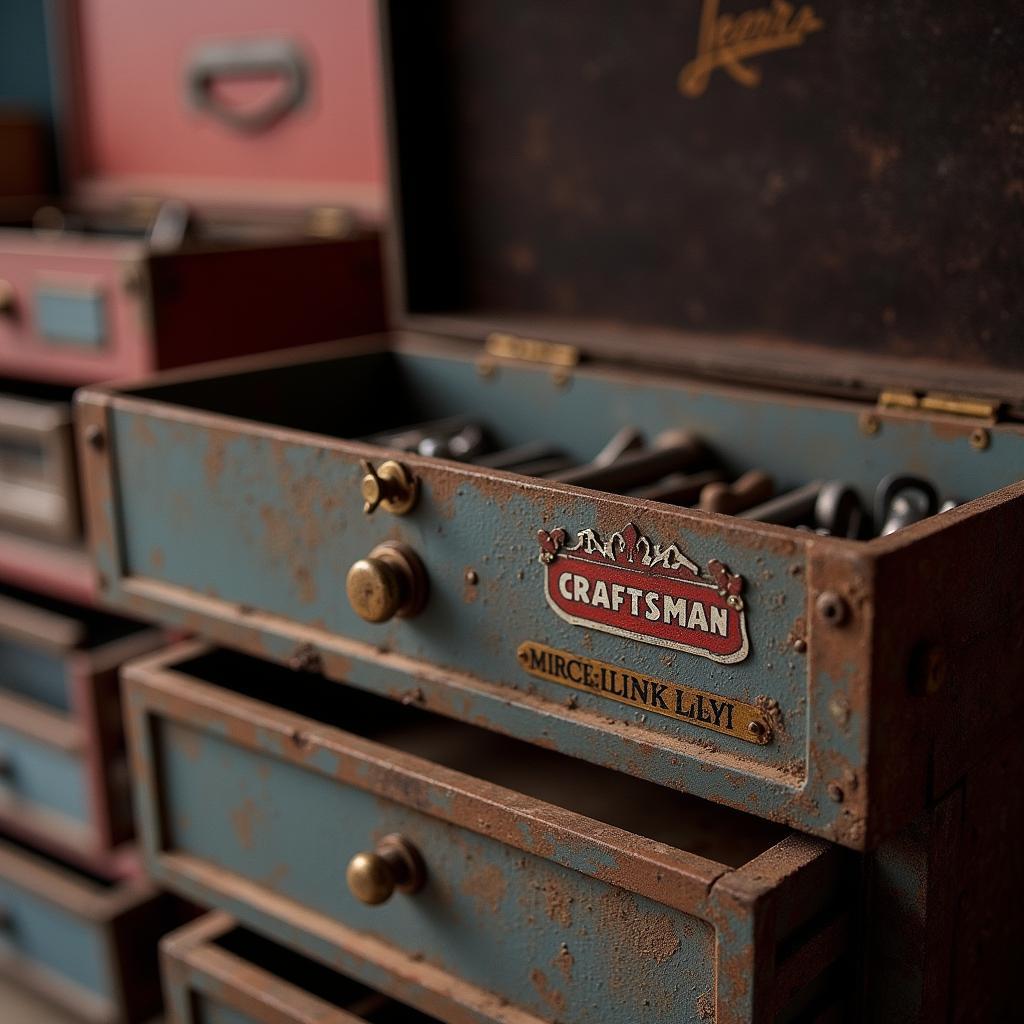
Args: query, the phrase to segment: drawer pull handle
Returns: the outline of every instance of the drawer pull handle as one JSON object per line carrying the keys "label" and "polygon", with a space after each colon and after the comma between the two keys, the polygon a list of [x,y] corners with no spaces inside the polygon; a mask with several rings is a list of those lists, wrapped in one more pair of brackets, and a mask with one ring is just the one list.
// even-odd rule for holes
{"label": "drawer pull handle", "polygon": [[13,315],[16,310],[16,293],[13,285],[8,280],[0,279],[0,314]]}
{"label": "drawer pull handle", "polygon": [[364,512],[371,515],[379,506],[395,515],[405,515],[415,506],[419,492],[419,481],[406,467],[394,460],[386,460],[376,470],[368,460],[362,460],[361,467],[364,473],[361,483],[361,493],[364,500]]}
{"label": "drawer pull handle", "polygon": [[367,622],[382,623],[394,617],[411,617],[423,609],[427,594],[427,575],[422,563],[416,554],[403,543],[387,542],[373,549],[367,557],[354,563],[348,572],[346,584],[347,593],[352,609]]}
{"label": "drawer pull handle", "polygon": [[393,834],[382,838],[372,852],[360,852],[351,859],[346,872],[346,880],[352,895],[362,903],[373,906],[386,902],[396,890],[407,893],[414,893],[423,885],[426,873],[424,863],[417,849],[401,835]]}

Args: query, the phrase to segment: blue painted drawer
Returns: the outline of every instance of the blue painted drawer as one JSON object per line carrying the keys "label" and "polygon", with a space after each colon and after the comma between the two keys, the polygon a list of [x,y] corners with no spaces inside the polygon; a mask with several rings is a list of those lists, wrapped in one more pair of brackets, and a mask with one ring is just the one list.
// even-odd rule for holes
{"label": "blue painted drawer", "polygon": [[231,917],[215,911],[166,937],[160,944],[165,997],[170,1024],[312,1024],[437,1024],[436,1020],[397,1002],[261,936],[238,927]]}
{"label": "blue painted drawer", "polygon": [[155,944],[166,924],[166,901],[145,881],[122,881],[85,874],[20,845],[0,839],[0,973],[30,987],[83,1020],[97,1024],[125,1024],[148,1019],[160,1006]]}
{"label": "blue painted drawer", "polygon": [[109,862],[116,848],[131,837],[133,828],[121,718],[117,668],[123,660],[156,648],[162,640],[160,632],[133,621],[0,585],[0,825],[6,831],[89,868]]}
{"label": "blue painted drawer", "polygon": [[48,389],[23,386],[0,381],[0,528],[62,542],[78,539],[81,531],[69,390],[63,399],[41,397]]}
{"label": "blue painted drawer", "polygon": [[[715,1012],[719,1023],[768,1020],[814,1002],[844,951],[847,925],[842,888],[843,852],[823,842],[790,834],[784,828],[545,750],[248,657],[187,644],[125,667],[126,714],[137,781],[137,808],[147,865],[154,879],[199,903],[223,909],[243,923],[382,991],[440,1016],[438,999],[457,1006],[459,1020],[490,1020],[508,1003],[528,1020],[605,1024],[643,1019],[650,1024],[705,1020]],[[346,884],[346,870],[359,871],[354,858],[397,833],[420,854],[427,880],[416,893],[395,892],[382,906],[366,906]]]}
{"label": "blue painted drawer", "polygon": [[[858,848],[870,847],[925,809],[937,769],[950,786],[997,734],[1009,738],[1024,649],[1000,643],[1015,630],[1021,558],[1004,547],[1024,508],[1024,432],[1018,423],[979,426],[976,420],[863,407],[863,403],[733,388],[595,363],[553,382],[551,369],[492,359],[483,364],[475,347],[423,336],[400,335],[285,359],[248,361],[80,396],[80,422],[98,443],[83,449],[92,540],[111,602],[280,662],[316,666],[331,678],[441,712]],[[363,511],[363,459],[378,467],[393,451],[349,439],[408,422],[458,413],[479,417],[499,430],[502,446],[543,438],[585,462],[614,430],[633,423],[649,438],[671,428],[698,432],[733,471],[761,465],[784,489],[814,478],[849,480],[867,496],[881,476],[898,469],[926,474],[969,503],[882,539],[847,540],[417,455],[400,456],[419,483],[419,503],[405,516]],[[428,580],[420,613],[375,624],[358,617],[345,593],[348,570],[384,543],[402,543],[418,557]]]}

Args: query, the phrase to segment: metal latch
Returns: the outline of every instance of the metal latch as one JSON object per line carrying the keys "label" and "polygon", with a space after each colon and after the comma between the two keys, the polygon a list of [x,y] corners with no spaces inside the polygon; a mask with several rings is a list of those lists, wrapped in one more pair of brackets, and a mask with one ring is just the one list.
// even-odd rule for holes
{"label": "metal latch", "polygon": [[876,402],[879,409],[896,409],[917,410],[985,420],[993,424],[999,419],[1003,404],[999,400],[941,392],[926,392],[922,394],[906,389],[892,389],[883,391]]}
{"label": "metal latch", "polygon": [[492,332],[485,341],[486,358],[478,365],[482,376],[491,376],[496,369],[492,358],[536,364],[552,368],[554,382],[561,387],[570,381],[571,371],[581,360],[581,352],[576,346],[531,338],[527,338],[504,332]]}

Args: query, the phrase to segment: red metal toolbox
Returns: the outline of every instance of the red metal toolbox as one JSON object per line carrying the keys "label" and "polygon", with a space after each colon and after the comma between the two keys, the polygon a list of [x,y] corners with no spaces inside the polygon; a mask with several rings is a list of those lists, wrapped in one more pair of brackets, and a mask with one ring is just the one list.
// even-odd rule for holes
{"label": "red metal toolbox", "polygon": [[356,334],[381,327],[383,316],[375,232],[382,210],[379,117],[370,0],[333,4],[304,0],[285,5],[259,0],[240,6],[227,0],[164,6],[119,3],[115,0],[68,0],[54,29],[63,37],[68,193],[64,200],[0,228],[0,373],[78,384],[240,353]]}
{"label": "red metal toolbox", "polygon": [[158,647],[163,639],[161,632],[133,621],[0,585],[0,828],[87,869],[110,870],[123,859],[122,845],[134,835],[117,674],[122,661]]}
{"label": "red metal toolbox", "polygon": [[[113,603],[255,653],[488,727],[862,849],[902,829],[961,779],[992,745],[1019,743],[1014,717],[1024,657],[1019,635],[1024,438],[1022,234],[1007,229],[1019,199],[1004,175],[1021,160],[1024,133],[996,98],[1023,94],[1010,4],[970,5],[936,15],[878,2],[823,7],[790,41],[752,14],[742,24],[780,47],[742,62],[759,80],[739,81],[730,50],[701,35],[701,4],[650,3],[596,15],[586,2],[563,4],[466,2],[383,4],[399,230],[394,277],[404,331],[362,343],[241,361],[81,395],[81,424],[96,443],[83,450],[93,545]],[[788,494],[843,492],[859,517],[808,511],[787,525],[777,510],[749,518],[750,470]],[[461,417],[503,450],[474,460],[408,425]],[[714,471],[713,501],[667,495],[669,465],[678,477]],[[570,467],[518,470],[507,452],[543,442]],[[648,448],[607,466],[588,464],[625,430],[642,436]],[[742,3],[704,7],[713,31],[731,41]],[[982,62],[984,88],[966,94],[945,72]],[[909,475],[927,480],[922,508],[887,491]],[[937,90],[923,119],[922,80]],[[943,30],[943,47],[924,43],[934,25]]]}

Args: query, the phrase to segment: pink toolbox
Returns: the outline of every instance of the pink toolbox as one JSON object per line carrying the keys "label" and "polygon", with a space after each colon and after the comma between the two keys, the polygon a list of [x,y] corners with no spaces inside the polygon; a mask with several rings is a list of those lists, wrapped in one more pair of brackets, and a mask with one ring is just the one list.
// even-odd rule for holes
{"label": "pink toolbox", "polygon": [[381,217],[383,165],[372,4],[367,0],[291,0],[287,5],[273,0],[204,0],[161,4],[95,0],[53,4],[54,60],[60,84],[65,195],[0,221],[0,376],[31,378],[75,385],[243,353],[375,331],[384,317],[376,227]]}

